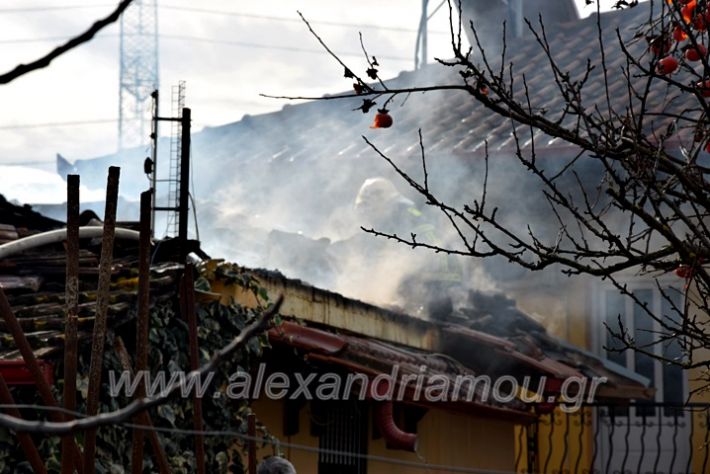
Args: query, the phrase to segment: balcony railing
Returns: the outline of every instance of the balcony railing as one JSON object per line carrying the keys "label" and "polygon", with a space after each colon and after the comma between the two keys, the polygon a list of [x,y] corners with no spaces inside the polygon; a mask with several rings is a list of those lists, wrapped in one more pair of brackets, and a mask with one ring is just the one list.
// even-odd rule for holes
{"label": "balcony railing", "polygon": [[553,412],[540,415],[536,423],[516,428],[516,473],[561,474],[610,474],[614,473],[665,474],[710,474],[710,404],[695,403],[682,405],[637,402],[627,405],[585,405],[576,411],[567,413],[558,406]]}

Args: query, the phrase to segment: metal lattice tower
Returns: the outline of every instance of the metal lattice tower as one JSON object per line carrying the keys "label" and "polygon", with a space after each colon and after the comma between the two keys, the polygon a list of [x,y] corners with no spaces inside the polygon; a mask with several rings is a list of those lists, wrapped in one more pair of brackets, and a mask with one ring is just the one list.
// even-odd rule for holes
{"label": "metal lattice tower", "polygon": [[149,139],[151,118],[150,94],[159,87],[158,22],[157,0],[135,0],[120,17],[120,62],[118,145],[119,150],[131,147],[147,145]]}

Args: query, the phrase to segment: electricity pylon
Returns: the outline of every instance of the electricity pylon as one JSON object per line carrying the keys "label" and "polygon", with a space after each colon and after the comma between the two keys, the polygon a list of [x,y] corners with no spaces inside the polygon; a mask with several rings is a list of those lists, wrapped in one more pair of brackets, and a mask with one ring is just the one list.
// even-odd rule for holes
{"label": "electricity pylon", "polygon": [[149,142],[151,118],[151,93],[159,87],[158,15],[157,0],[135,0],[120,17],[120,64],[118,146],[119,150],[137,146],[144,146]]}

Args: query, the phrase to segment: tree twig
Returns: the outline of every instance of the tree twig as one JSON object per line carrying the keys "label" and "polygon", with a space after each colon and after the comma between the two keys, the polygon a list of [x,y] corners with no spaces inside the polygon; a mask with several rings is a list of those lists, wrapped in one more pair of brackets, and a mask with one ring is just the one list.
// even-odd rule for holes
{"label": "tree twig", "polygon": [[99,32],[107,26],[117,21],[133,0],[122,0],[111,14],[104,18],[96,22],[87,30],[83,33],[71,39],[62,45],[57,47],[44,56],[34,61],[27,64],[20,64],[10,71],[0,74],[0,84],[6,84],[30,72],[40,69],[48,67],[54,59],[79,46],[91,40]]}

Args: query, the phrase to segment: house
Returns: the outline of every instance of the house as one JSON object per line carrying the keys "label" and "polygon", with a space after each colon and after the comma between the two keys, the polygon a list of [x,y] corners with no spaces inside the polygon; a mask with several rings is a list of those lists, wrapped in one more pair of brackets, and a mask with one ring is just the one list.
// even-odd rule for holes
{"label": "house", "polygon": [[[361,184],[369,177],[383,176],[398,184],[401,193],[413,200],[417,198],[361,138],[364,132],[382,152],[416,177],[422,167],[417,132],[420,128],[430,168],[430,185],[444,199],[457,202],[480,190],[486,150],[492,164],[488,184],[491,201],[513,204],[502,210],[514,225],[531,225],[541,232],[547,231],[546,208],[537,183],[510,158],[517,149],[510,122],[496,118],[462,92],[434,92],[395,99],[389,106],[395,126],[382,130],[369,131],[372,116],[351,111],[361,106],[361,100],[317,101],[287,106],[276,113],[245,117],[236,123],[210,128],[194,136],[195,153],[211,160],[197,172],[196,185],[202,211],[214,217],[203,224],[203,235],[231,235],[232,242],[219,242],[220,255],[236,250],[235,260],[283,270],[287,275],[308,279],[311,264],[264,258],[273,253],[267,244],[273,228],[316,241],[322,237],[335,241],[357,232],[357,222],[336,219],[348,213]],[[640,338],[653,331],[630,300],[620,297],[612,286],[589,278],[566,278],[554,269],[531,277],[520,269],[495,260],[468,263],[471,279],[503,291],[521,312],[532,315],[551,334],[652,381],[655,404],[625,408],[590,410],[579,426],[562,421],[563,415],[545,421],[531,437],[537,444],[536,469],[546,473],[566,469],[577,472],[591,459],[601,473],[630,468],[671,472],[681,467],[696,473],[707,472],[706,439],[708,424],[703,408],[710,400],[707,394],[695,394],[689,406],[685,400],[697,385],[699,370],[684,372],[639,354],[614,352],[604,324],[613,325],[620,315]],[[569,22],[546,24],[553,55],[562,69],[581,76],[588,58],[598,62],[597,21],[602,24],[608,71],[616,71],[626,62],[615,33],[631,41],[648,18],[648,10],[644,5],[578,20],[567,16],[568,1],[556,12]],[[509,46],[507,59],[528,82],[533,107],[553,114],[561,111],[555,87],[544,65],[548,63],[539,45],[527,38]],[[537,132],[533,138],[524,126],[515,129],[522,148],[528,151],[534,137],[537,156],[557,170],[578,153],[577,149]],[[458,83],[458,71],[435,64],[413,72],[404,72],[387,83],[389,87]],[[622,276],[640,300],[648,303],[656,314],[663,314],[666,302],[652,280],[631,274]],[[605,108],[597,99],[605,94],[599,68],[593,71],[587,90],[589,104]],[[500,19],[500,8],[475,9],[490,2],[466,2],[477,14],[493,14],[492,21]],[[660,86],[650,94],[649,108],[669,105]],[[624,81],[610,81],[610,98],[623,100],[626,93]],[[642,37],[628,43],[632,55],[643,56],[648,45]],[[671,274],[660,280],[663,287],[683,289],[684,281]],[[563,433],[566,428],[585,434],[572,442]],[[582,176],[595,176],[600,171],[592,166],[579,170]],[[649,128],[665,127],[666,123],[650,121]],[[111,163],[121,157],[105,157],[99,164]],[[560,2],[545,2],[556,10]],[[684,108],[677,100],[670,106]],[[366,299],[367,294],[348,294]],[[500,313],[490,310],[494,320]],[[678,350],[672,346],[660,350]]]}
{"label": "house", "polygon": [[[395,392],[404,396],[383,402],[369,398],[327,400],[319,396],[275,399],[262,395],[251,406],[270,433],[278,438],[287,456],[306,472],[341,473],[417,472],[425,462],[433,472],[447,472],[446,465],[453,469],[523,471],[542,464],[533,434],[541,420],[549,417],[556,404],[521,405],[519,397],[507,401],[487,399],[477,387],[472,399],[457,396],[457,377],[482,375],[496,380],[536,380],[531,386],[542,387],[543,400],[555,400],[564,380],[605,380],[594,396],[596,403],[625,404],[631,399],[650,399],[654,394],[642,377],[552,337],[527,316],[517,311],[516,326],[529,328],[524,334],[500,333],[425,320],[371,305],[263,269],[247,271],[269,295],[285,295],[281,313],[286,322],[268,332],[272,349],[265,352],[265,377],[277,372],[318,376],[336,373],[345,378],[351,374],[367,375],[372,387],[378,379],[397,372]],[[258,296],[232,279],[220,277],[219,262],[208,262],[204,276],[210,281],[210,293],[219,295],[225,304],[233,299],[248,307],[258,305]],[[405,377],[423,374],[450,380],[434,400],[417,397],[417,387],[409,385]],[[585,468],[594,463],[592,454],[576,446],[561,455],[583,460]],[[382,404],[393,404],[394,417],[389,425],[382,417]],[[568,414],[567,422],[585,415],[591,417],[589,407]],[[574,440],[592,436],[575,428]],[[575,393],[589,394],[589,386]],[[363,394],[357,385],[352,394]]]}

